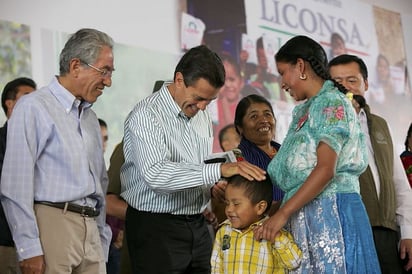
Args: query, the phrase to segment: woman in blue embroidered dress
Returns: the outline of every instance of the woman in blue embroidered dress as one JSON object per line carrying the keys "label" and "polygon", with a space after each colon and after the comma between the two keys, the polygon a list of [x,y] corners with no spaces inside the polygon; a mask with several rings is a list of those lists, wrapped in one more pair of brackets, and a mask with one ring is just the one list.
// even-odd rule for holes
{"label": "woman in blue embroidered dress", "polygon": [[275,56],[277,67],[282,79],[282,88],[286,91],[297,101],[305,101],[295,107],[291,124],[286,137],[276,156],[269,165],[267,170],[273,182],[286,192],[280,209],[260,227],[255,230],[255,238],[260,239],[273,240],[283,225],[290,230],[303,253],[302,265],[293,273],[380,273],[378,262],[368,218],[359,193],[359,176],[367,166],[367,153],[364,137],[350,101],[345,95],[346,91],[342,86],[331,80],[327,72],[327,59],[325,51],[318,43],[306,36],[296,36],[283,45]]}

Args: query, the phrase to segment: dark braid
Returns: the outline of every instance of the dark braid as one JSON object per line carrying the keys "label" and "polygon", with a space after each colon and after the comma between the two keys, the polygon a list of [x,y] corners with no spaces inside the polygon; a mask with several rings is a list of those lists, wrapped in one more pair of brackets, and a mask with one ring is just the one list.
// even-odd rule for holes
{"label": "dark braid", "polygon": [[345,94],[349,91],[340,83],[339,83],[330,77],[330,75],[327,70],[326,67],[313,56],[309,56],[306,61],[308,61],[311,66],[313,70],[317,75],[323,79],[333,81],[335,87],[337,87],[339,91]]}
{"label": "dark braid", "polygon": [[314,56],[309,56],[306,60],[311,66],[313,70],[317,75],[323,79],[327,80],[331,78],[330,77],[325,68]]}

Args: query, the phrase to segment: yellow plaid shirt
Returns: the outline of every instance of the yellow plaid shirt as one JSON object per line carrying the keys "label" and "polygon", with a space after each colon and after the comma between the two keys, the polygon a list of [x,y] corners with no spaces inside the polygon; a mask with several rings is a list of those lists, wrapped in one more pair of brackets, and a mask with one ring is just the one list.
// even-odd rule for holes
{"label": "yellow plaid shirt", "polygon": [[212,269],[211,273],[234,273],[238,274],[255,273],[285,273],[285,269],[294,269],[298,267],[300,263],[302,255],[301,251],[294,241],[291,234],[285,230],[280,231],[273,244],[265,240],[257,241],[253,238],[253,228],[267,218],[253,224],[244,232],[233,228],[227,219],[219,229],[216,234],[211,260]]}

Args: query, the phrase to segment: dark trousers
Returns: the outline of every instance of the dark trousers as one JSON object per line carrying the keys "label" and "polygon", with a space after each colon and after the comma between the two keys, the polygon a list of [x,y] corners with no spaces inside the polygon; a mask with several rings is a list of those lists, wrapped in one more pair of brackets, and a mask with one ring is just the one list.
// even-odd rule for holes
{"label": "dark trousers", "polygon": [[187,216],[145,212],[136,210],[129,206],[126,215],[126,232],[130,258],[133,273],[138,274],[142,273],[147,274],[159,274],[196,273],[200,274],[205,273],[210,273],[211,269],[210,264],[210,260],[212,248],[212,240],[209,233],[205,219],[201,214]]}
{"label": "dark trousers", "polygon": [[403,268],[403,263],[400,257],[398,243],[400,239],[398,232],[393,230],[382,227],[372,227],[374,239],[375,244],[380,265],[382,274],[396,274],[407,273]]}

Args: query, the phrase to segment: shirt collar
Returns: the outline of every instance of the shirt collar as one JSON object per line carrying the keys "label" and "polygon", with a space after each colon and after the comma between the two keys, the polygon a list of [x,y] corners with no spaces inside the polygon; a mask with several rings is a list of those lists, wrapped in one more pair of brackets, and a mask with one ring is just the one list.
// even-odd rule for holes
{"label": "shirt collar", "polygon": [[[241,230],[237,229],[232,227],[233,230],[239,233],[246,233],[254,229],[255,227],[260,225],[270,217],[266,216],[260,220],[256,222],[251,224],[249,227],[249,228],[242,232]],[[229,219],[227,219],[223,222],[222,222],[221,226],[226,225],[231,226]]]}
{"label": "shirt collar", "polygon": [[60,84],[58,80],[58,76],[52,78],[52,80],[49,86],[51,92],[65,109],[66,113],[68,113],[74,108],[78,109],[78,108],[81,104],[83,110],[91,107],[93,105],[89,103],[78,99],[73,95],[73,94]]}
{"label": "shirt collar", "polygon": [[159,95],[165,103],[165,106],[170,110],[172,114],[176,117],[184,118],[185,120],[189,120],[190,118],[186,116],[177,103],[173,98],[168,88],[167,87],[170,82],[168,83],[164,83],[160,90],[158,92],[161,94]]}
{"label": "shirt collar", "polygon": [[358,116],[358,117],[360,121],[365,121],[367,120],[367,116],[365,111],[362,107],[362,109],[360,109]]}

